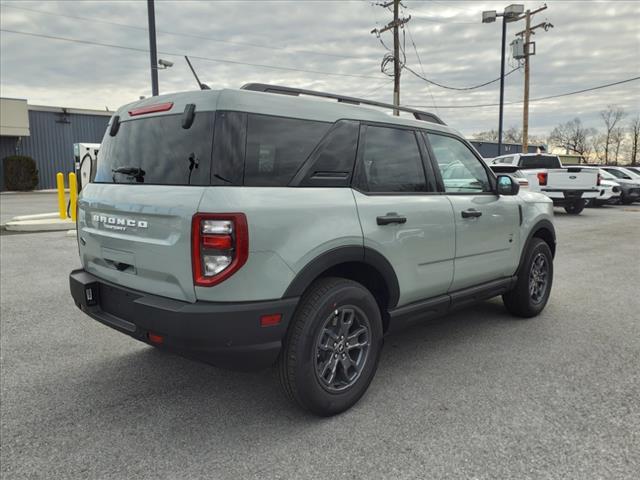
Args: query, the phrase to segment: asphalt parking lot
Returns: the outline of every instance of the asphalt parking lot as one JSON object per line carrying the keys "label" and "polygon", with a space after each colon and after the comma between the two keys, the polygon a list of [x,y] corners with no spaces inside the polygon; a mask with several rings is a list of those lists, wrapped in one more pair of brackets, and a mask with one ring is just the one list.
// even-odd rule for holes
{"label": "asphalt parking lot", "polygon": [[347,479],[456,478],[637,478],[640,462],[640,206],[587,209],[581,216],[568,216],[555,209],[559,242],[553,291],[549,305],[540,317],[526,321],[509,317],[498,298],[388,338],[377,375],[364,399],[351,411],[331,419],[319,419],[298,411],[281,396],[274,372],[245,374],[225,371],[154,350],[93,321],[76,309],[68,292],[67,272],[79,265],[75,240],[62,232],[1,236],[1,472],[3,478],[153,479],[226,478],[343,478]]}
{"label": "asphalt parking lot", "polygon": [[44,191],[42,192],[22,192],[2,193],[0,196],[0,225],[3,225],[14,217],[21,215],[27,215],[56,212],[58,211],[57,196],[56,192]]}

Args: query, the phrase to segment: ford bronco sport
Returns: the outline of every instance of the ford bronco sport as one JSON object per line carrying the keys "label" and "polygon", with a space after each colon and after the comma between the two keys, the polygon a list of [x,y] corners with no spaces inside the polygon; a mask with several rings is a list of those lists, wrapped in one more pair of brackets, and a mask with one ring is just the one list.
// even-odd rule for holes
{"label": "ford bronco sport", "polygon": [[[555,245],[552,202],[543,195],[522,191],[512,177],[494,174],[465,139],[431,113],[400,107],[415,118],[396,117],[361,104],[390,108],[385,104],[318,92],[251,83],[239,90],[186,92],[145,99],[120,108],[111,119],[102,144],[93,181],[82,189],[78,207],[77,233],[82,269],[70,273],[70,289],[76,305],[95,320],[148,344],[217,365],[243,369],[277,366],[284,393],[299,405],[318,415],[332,415],[348,409],[364,395],[375,373],[386,333],[480,300],[500,295],[511,314],[534,317],[545,307],[551,291]],[[442,174],[455,164],[456,175]]]}

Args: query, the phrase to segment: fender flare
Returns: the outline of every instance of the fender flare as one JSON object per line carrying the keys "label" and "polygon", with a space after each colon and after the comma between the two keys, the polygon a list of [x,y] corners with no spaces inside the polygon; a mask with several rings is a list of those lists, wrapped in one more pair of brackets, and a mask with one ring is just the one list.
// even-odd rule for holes
{"label": "fender flare", "polygon": [[546,219],[542,219],[534,224],[534,225],[530,230],[521,253],[517,271],[519,273],[521,269],[527,252],[534,237],[534,235],[542,229],[548,231],[551,236],[553,240],[553,245],[549,246],[551,247],[552,255],[555,256],[556,246],[556,237],[555,228],[552,222]]}
{"label": "fender flare", "polygon": [[400,292],[397,276],[392,266],[386,258],[377,251],[369,247],[357,246],[342,246],[327,251],[316,257],[298,272],[285,292],[282,298],[300,297],[312,282],[326,271],[331,268],[344,263],[355,262],[366,264],[379,272],[384,279],[389,295],[389,309],[394,308],[399,300]]}

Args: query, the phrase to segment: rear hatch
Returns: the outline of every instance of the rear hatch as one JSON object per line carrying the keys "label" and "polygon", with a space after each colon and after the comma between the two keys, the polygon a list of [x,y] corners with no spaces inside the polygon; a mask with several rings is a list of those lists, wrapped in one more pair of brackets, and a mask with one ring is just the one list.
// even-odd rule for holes
{"label": "rear hatch", "polygon": [[573,190],[596,191],[598,183],[598,172],[592,169],[583,169],[579,167],[570,167],[565,169],[549,170],[548,173],[547,188],[557,190]]}
{"label": "rear hatch", "polygon": [[[523,155],[519,161],[519,168],[523,170],[531,182],[532,179],[539,183],[543,191],[597,191],[598,179],[597,171],[593,169],[577,167],[563,167],[558,157],[554,155],[536,154],[538,155]],[[539,173],[545,174],[541,183]]]}
{"label": "rear hatch", "polygon": [[[210,177],[214,116],[213,112],[196,112],[192,124],[185,128],[183,108],[174,113],[172,105],[163,112],[135,115],[135,111],[122,114],[123,120],[112,119],[100,149],[95,182],[82,189],[79,202],[78,225],[80,256],[85,269],[100,278],[128,288],[181,300],[193,302],[195,298],[191,260],[191,223]],[[111,128],[114,122],[120,123],[118,128]]]}

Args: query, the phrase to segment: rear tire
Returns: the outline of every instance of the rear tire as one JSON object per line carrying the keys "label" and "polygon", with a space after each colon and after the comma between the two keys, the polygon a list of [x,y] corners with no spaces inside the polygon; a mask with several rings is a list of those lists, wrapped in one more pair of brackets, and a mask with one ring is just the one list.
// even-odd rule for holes
{"label": "rear tire", "polygon": [[285,394],[302,408],[320,416],[331,416],[349,409],[363,396],[375,374],[383,342],[382,322],[379,307],[371,292],[359,283],[347,279],[330,277],[317,280],[303,296],[288,331],[278,365],[280,381]]}
{"label": "rear tire", "polygon": [[514,289],[503,295],[503,302],[508,311],[514,315],[526,318],[538,315],[545,307],[550,294],[553,280],[553,258],[549,246],[543,239],[533,238],[525,257],[523,265],[518,274],[518,279]]}
{"label": "rear tire", "polygon": [[571,203],[566,204],[564,207],[565,211],[569,214],[576,215],[580,214],[583,210],[585,206],[585,204],[584,200],[579,200]]}

